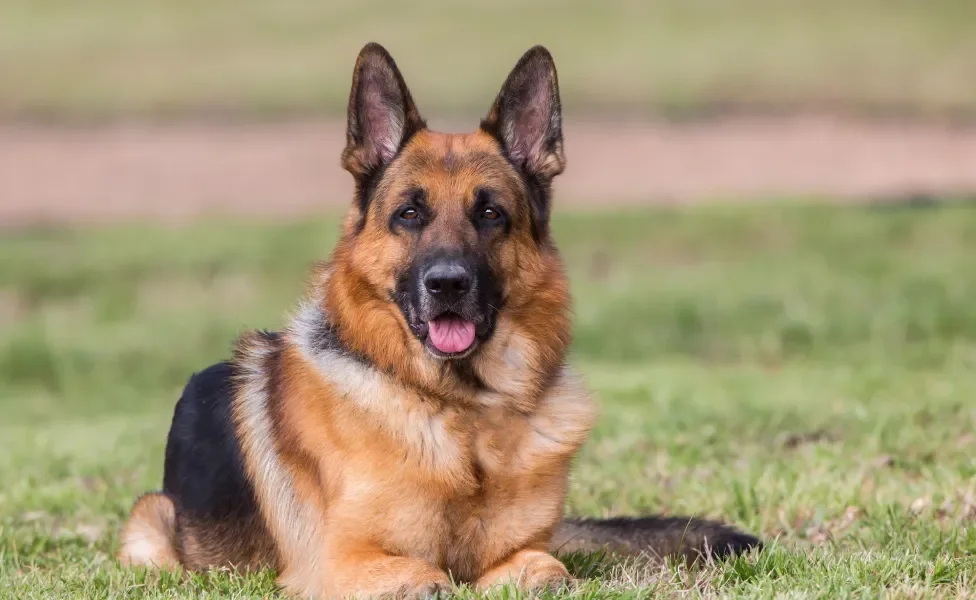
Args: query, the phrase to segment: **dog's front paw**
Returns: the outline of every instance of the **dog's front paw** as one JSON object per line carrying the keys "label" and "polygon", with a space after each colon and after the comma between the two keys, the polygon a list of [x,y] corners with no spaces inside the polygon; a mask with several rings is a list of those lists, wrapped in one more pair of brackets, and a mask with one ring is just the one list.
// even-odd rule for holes
{"label": "dog's front paw", "polygon": [[452,586],[450,581],[445,578],[442,580],[428,581],[415,586],[402,595],[405,600],[427,600],[435,598],[445,598],[450,591]]}
{"label": "dog's front paw", "polygon": [[575,581],[560,561],[548,553],[536,550],[527,550],[516,553],[509,559],[483,575],[478,581],[476,586],[483,591],[496,586],[511,584],[524,591],[534,592],[557,591]]}

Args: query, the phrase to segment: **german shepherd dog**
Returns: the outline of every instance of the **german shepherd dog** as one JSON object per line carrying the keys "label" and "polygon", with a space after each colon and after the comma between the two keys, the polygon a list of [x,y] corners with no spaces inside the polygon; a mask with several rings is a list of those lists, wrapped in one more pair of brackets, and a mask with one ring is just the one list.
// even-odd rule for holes
{"label": "german shepherd dog", "polygon": [[759,545],[758,539],[716,522],[690,518],[562,519],[571,463],[596,416],[588,391],[565,365],[572,332],[568,283],[550,232],[551,182],[564,168],[560,102],[554,61],[545,47],[533,47],[518,61],[476,132],[449,135],[428,130],[392,57],[377,43],[364,46],[354,68],[342,165],[355,179],[355,197],[331,258],[314,269],[305,300],[282,332],[248,332],[237,341],[233,357],[191,376],[177,404],[166,446],[163,490],[139,497],[120,535],[119,559],[125,564],[200,570],[214,567],[273,568],[286,592],[307,597],[425,597],[464,582],[480,590],[511,582],[523,591],[551,589],[573,581],[553,552],[596,549],[686,557],[732,555]]}

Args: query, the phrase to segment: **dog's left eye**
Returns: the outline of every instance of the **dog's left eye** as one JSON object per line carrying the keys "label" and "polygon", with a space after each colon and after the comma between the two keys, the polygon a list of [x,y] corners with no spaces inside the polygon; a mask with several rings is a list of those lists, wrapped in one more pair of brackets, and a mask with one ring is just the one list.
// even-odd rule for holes
{"label": "dog's left eye", "polygon": [[507,216],[503,209],[498,206],[493,200],[493,194],[490,190],[484,189],[477,189],[475,196],[475,201],[471,218],[476,226],[488,230],[508,223]]}

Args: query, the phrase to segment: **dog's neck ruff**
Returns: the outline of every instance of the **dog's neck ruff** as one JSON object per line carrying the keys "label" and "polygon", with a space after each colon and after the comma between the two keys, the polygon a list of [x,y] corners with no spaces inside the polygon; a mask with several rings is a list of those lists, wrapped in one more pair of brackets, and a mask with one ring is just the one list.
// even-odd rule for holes
{"label": "dog's neck ruff", "polygon": [[[565,366],[560,367],[548,377],[541,389],[533,386],[531,380],[536,375],[524,367],[525,352],[529,352],[525,338],[513,337],[499,351],[502,357],[498,365],[503,375],[489,388],[475,392],[470,400],[483,408],[506,407],[522,413],[529,419],[539,440],[532,448],[564,451],[563,446],[575,448],[585,437],[591,427],[595,409],[581,380]],[[287,331],[287,338],[333,387],[341,395],[368,411],[383,415],[390,410],[410,412],[402,397],[403,391],[402,382],[396,382],[368,359],[344,346],[335,327],[321,303],[312,298],[301,304]]]}
{"label": "dog's neck ruff", "polygon": [[370,365],[370,361],[365,357],[347,348],[341,341],[337,327],[329,318],[319,299],[311,298],[302,301],[288,328],[289,337],[302,352],[305,357],[317,363],[323,359],[327,360],[331,357],[326,355],[338,355],[338,357],[355,361],[364,366]]}
{"label": "dog's neck ruff", "polygon": [[310,298],[303,301],[288,328],[287,337],[299,350],[307,361],[313,364],[322,376],[335,386],[339,392],[346,396],[367,397],[378,392],[377,387],[386,385],[386,376],[379,371],[369,359],[347,348],[341,341],[337,328],[330,320],[320,301],[314,298]]}

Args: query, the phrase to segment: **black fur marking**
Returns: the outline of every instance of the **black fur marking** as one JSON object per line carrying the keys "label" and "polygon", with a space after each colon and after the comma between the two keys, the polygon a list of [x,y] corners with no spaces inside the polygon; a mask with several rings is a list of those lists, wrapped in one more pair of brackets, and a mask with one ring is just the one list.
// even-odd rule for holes
{"label": "black fur marking", "polygon": [[[246,475],[240,445],[236,434],[231,410],[234,394],[235,367],[229,362],[220,362],[194,374],[187,383],[175,409],[165,453],[163,491],[173,500],[176,509],[178,537],[183,540],[188,536],[194,539],[193,549],[180,545],[178,551],[184,564],[202,561],[249,563],[257,556],[274,556],[273,541],[260,515],[254,490]],[[277,340],[277,334],[261,332],[262,338]]]}
{"label": "black fur marking", "polygon": [[392,294],[392,299],[401,311],[404,317],[411,326],[414,319],[411,309],[413,303],[413,299],[416,295],[412,288],[415,287],[413,283],[417,277],[414,271],[418,270],[418,266],[415,261],[406,268],[399,270],[396,276],[395,288]]}
{"label": "black fur marking", "polygon": [[[195,374],[190,378],[176,407],[166,447],[164,473],[164,491],[176,499],[178,508],[184,513],[200,517],[224,517],[244,508],[256,506],[253,491],[244,475],[243,461],[231,421],[231,405],[232,391],[230,381],[234,369],[229,362],[221,362]],[[205,455],[207,460],[193,460]]]}
{"label": "black fur marking", "polygon": [[365,227],[368,216],[368,210],[379,183],[387,167],[383,166],[366,174],[360,178],[356,178],[355,185],[355,203],[359,212],[359,219],[356,224],[355,233],[357,236]]}
{"label": "black fur marking", "polygon": [[448,366],[458,380],[475,390],[483,391],[491,389],[484,382],[474,369],[470,360],[465,360],[461,361],[450,361]]}
{"label": "black fur marking", "polygon": [[538,245],[546,245],[550,244],[549,231],[549,226],[551,206],[551,187],[549,183],[528,173],[519,171],[527,191],[530,206],[531,228],[533,238]]}
{"label": "black fur marking", "polygon": [[309,340],[315,350],[329,352],[347,352],[338,336],[338,331],[335,325],[327,319],[326,319],[324,313],[321,319],[316,322],[315,327],[309,331]]}
{"label": "black fur marking", "polygon": [[662,556],[683,556],[689,559],[706,558],[722,559],[745,553],[752,549],[762,549],[763,545],[758,538],[721,523],[705,519],[685,517],[645,516],[641,517],[616,517],[605,519],[568,519],[560,525],[553,540],[571,547],[576,540],[586,543],[585,548],[590,549],[600,546],[614,552],[629,554],[648,552]]}
{"label": "black fur marking", "polygon": [[484,334],[485,340],[491,332],[496,316],[501,310],[503,303],[501,286],[498,278],[493,271],[486,258],[482,256],[476,262],[476,268],[479,294],[478,303],[484,313],[488,329]]}
{"label": "black fur marking", "polygon": [[303,321],[303,329],[306,333],[310,348],[314,353],[322,352],[337,353],[366,365],[373,365],[368,357],[348,347],[341,339],[338,327],[334,322],[330,321],[327,314],[319,309],[315,322]]}

